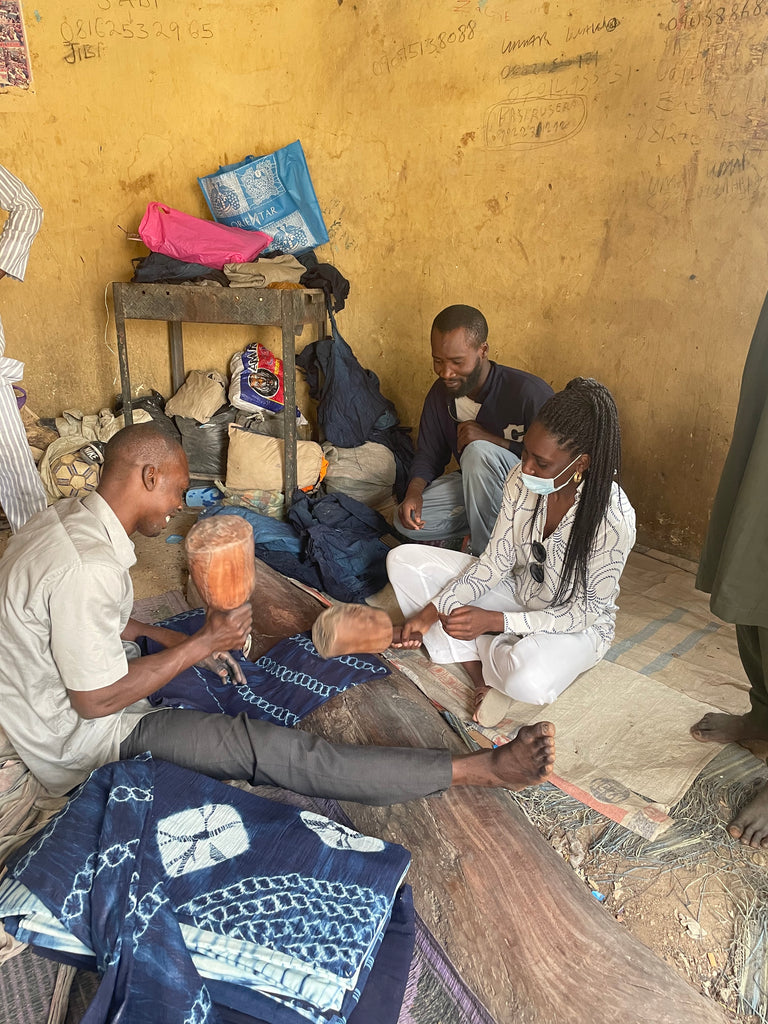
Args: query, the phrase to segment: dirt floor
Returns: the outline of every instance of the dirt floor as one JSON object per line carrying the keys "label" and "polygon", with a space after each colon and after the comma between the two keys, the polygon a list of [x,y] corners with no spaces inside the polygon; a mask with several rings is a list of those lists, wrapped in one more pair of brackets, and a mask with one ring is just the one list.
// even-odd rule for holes
{"label": "dirt floor", "polygon": [[[691,866],[647,867],[632,859],[591,852],[591,846],[601,827],[593,824],[579,828],[555,828],[539,826],[556,850],[567,860],[602,901],[605,911],[677,970],[693,986],[721,1004],[727,1021],[757,1024],[758,1017],[741,1015],[736,1011],[738,996],[734,970],[734,930],[738,920],[738,902],[751,899],[749,894],[740,890],[738,872],[723,872],[722,859],[705,857]],[[178,515],[158,538],[135,537],[137,562],[132,572],[136,599],[176,590],[185,591],[187,576],[182,539],[195,520],[197,514],[189,511]],[[751,859],[759,870],[763,870],[765,855],[738,852],[740,858]],[[0,528],[0,555],[11,534]],[[723,822],[727,820],[728,809],[723,807]]]}
{"label": "dirt floor", "polygon": [[[735,919],[733,879],[719,878],[719,861],[704,859],[693,867],[675,867],[668,870],[641,867],[623,857],[590,856],[587,837],[581,837],[582,846],[587,847],[585,861],[578,871],[592,891],[605,897],[603,906],[618,922],[675,969],[694,987],[720,1004],[728,1021],[757,1024],[758,1017],[737,1012],[738,986],[735,978],[732,952]],[[549,839],[568,861],[573,834],[560,833]]]}

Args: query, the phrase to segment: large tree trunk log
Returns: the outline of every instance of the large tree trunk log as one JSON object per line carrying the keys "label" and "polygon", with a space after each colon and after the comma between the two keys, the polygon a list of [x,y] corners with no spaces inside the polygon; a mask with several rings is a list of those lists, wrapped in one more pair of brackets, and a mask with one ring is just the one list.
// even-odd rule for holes
{"label": "large tree trunk log", "polygon": [[[254,559],[254,583],[250,598],[254,614],[254,619],[248,658],[255,661],[274,646],[280,640],[311,628],[315,620],[327,605],[299,586],[292,583],[261,560]],[[202,607],[207,603],[191,576],[187,585],[187,601],[191,607]],[[222,516],[222,520],[234,519],[236,517]]]}
{"label": "large tree trunk log", "polygon": [[[500,1024],[649,1024],[724,1024],[718,1007],[694,990],[666,964],[618,924],[591,895],[587,887],[532,826],[507,792],[475,788],[450,790],[440,797],[382,808],[346,803],[345,809],[360,831],[402,844],[412,852],[413,862],[409,875],[418,911],[447,951],[455,965]],[[415,686],[396,670],[389,678],[357,686],[324,705],[301,723],[307,730],[337,741],[383,745],[448,747],[461,754],[466,748]]]}

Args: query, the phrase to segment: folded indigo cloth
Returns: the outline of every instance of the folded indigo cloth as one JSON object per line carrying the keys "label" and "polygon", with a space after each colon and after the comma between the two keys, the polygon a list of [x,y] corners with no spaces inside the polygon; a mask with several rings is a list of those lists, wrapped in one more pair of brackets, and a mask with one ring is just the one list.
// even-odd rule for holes
{"label": "folded indigo cloth", "polygon": [[[415,916],[411,886],[403,884],[397,894],[388,925],[379,948],[370,954],[354,992],[346,994],[341,1016],[333,1015],[326,1024],[340,1022],[349,1006],[353,1007],[347,1018],[347,1024],[397,1024],[409,978],[415,943]],[[20,883],[7,879],[0,887],[0,917],[4,916],[12,934],[20,936],[38,955],[88,971],[97,971],[95,955],[65,929],[38,898]],[[253,989],[218,977],[225,969],[221,962],[213,967],[217,974],[205,973],[206,985],[223,1024],[282,1024],[296,1024],[294,1011],[281,1006],[268,996],[255,993]],[[203,973],[203,961],[190,950],[196,967]]]}
{"label": "folded indigo cloth", "polygon": [[[70,949],[94,953],[103,980],[82,1024],[116,1021],[156,1024],[160,1006],[165,1024],[220,1021],[214,1001],[279,1024],[346,1021],[364,985],[386,929],[394,899],[411,859],[403,848],[359,834],[316,813],[266,800],[198,774],[146,756],[97,768],[49,825],[8,861],[9,873],[0,886],[0,914],[23,942],[35,938],[33,895],[47,910],[41,928],[51,945],[52,920],[69,932]],[[236,997],[228,1002],[227,986],[235,986]]]}
{"label": "folded indigo cloth", "polygon": [[[234,651],[247,682],[239,685],[225,683],[212,671],[195,666],[181,673],[149,698],[153,705],[223,713],[233,716],[244,713],[249,717],[270,721],[285,726],[293,726],[325,701],[359,683],[388,675],[390,670],[374,655],[350,655],[329,659],[320,659],[308,633],[302,633],[281,641],[256,662],[250,662]],[[173,617],[158,624],[191,635],[203,626],[204,610],[196,609]],[[162,650],[161,645],[146,638],[143,645],[148,654]]]}

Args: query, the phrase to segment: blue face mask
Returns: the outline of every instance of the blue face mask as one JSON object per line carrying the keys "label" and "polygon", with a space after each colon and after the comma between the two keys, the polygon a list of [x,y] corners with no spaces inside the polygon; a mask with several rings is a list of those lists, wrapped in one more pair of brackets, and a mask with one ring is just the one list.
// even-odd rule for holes
{"label": "blue face mask", "polygon": [[521,471],[521,478],[525,486],[532,492],[538,495],[549,495],[565,487],[570,482],[567,478],[562,484],[555,486],[554,481],[574,465],[582,455],[579,455],[563,470],[554,477],[550,478],[532,476]]}

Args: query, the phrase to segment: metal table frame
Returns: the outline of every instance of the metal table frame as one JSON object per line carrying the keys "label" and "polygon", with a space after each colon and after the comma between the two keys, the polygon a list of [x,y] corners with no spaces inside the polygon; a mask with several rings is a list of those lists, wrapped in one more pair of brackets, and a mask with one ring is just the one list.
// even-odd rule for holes
{"label": "metal table frame", "polygon": [[297,482],[295,370],[295,333],[306,323],[316,322],[318,338],[325,329],[326,310],[324,293],[319,290],[241,289],[179,284],[172,285],[113,282],[112,288],[123,406],[126,424],[132,424],[131,390],[125,322],[129,319],[166,321],[168,325],[172,385],[174,394],[185,381],[182,326],[184,322],[268,326],[277,326],[282,328],[282,356],[284,367],[284,421],[286,506],[290,503]]}

